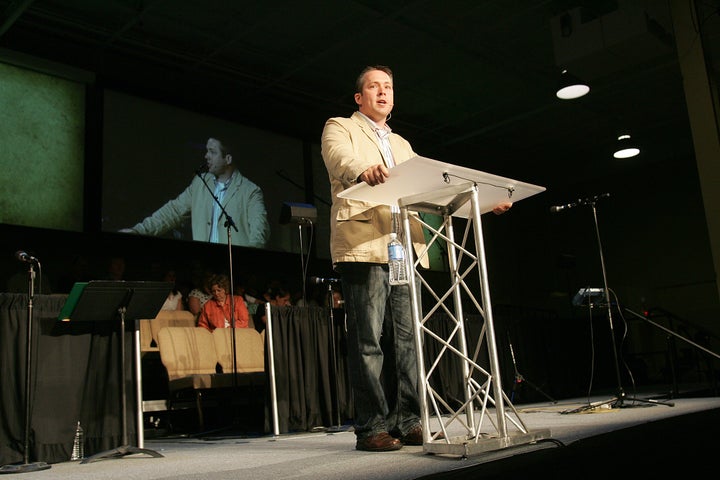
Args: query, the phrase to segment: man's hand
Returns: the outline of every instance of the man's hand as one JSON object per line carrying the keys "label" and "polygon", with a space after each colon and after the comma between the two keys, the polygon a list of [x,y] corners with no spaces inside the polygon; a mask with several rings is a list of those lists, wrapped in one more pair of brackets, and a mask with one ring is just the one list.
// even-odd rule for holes
{"label": "man's hand", "polygon": [[513,203],[511,202],[505,202],[497,204],[492,210],[497,216],[506,212],[512,207]]}
{"label": "man's hand", "polygon": [[389,171],[387,167],[383,164],[378,164],[366,169],[358,178],[358,182],[362,181],[366,182],[369,186],[374,186],[385,182],[385,180],[389,175]]}

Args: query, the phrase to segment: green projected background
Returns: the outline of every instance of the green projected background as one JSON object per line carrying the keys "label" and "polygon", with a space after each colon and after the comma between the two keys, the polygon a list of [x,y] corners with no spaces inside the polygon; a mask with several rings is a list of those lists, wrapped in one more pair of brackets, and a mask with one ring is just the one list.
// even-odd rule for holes
{"label": "green projected background", "polygon": [[84,139],[85,85],[3,63],[0,63],[0,114],[2,118],[0,133],[0,223],[34,227],[79,231],[83,230]]}

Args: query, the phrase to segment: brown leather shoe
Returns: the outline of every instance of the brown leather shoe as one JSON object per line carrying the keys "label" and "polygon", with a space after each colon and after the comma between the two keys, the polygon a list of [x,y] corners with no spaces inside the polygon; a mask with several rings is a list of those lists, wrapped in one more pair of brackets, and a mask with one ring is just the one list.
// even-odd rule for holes
{"label": "brown leather shoe", "polygon": [[357,450],[376,452],[390,451],[399,450],[403,445],[400,440],[394,438],[386,432],[382,432],[380,433],[357,440],[356,445]]}
{"label": "brown leather shoe", "polygon": [[[405,445],[414,446],[422,446],[424,442],[422,426],[420,425],[416,425],[406,434],[400,437],[400,441]],[[437,440],[446,438],[441,431],[435,439]]]}
{"label": "brown leather shoe", "polygon": [[417,425],[404,435],[400,437],[400,441],[405,445],[416,446],[420,445],[420,447],[424,443],[422,426]]}

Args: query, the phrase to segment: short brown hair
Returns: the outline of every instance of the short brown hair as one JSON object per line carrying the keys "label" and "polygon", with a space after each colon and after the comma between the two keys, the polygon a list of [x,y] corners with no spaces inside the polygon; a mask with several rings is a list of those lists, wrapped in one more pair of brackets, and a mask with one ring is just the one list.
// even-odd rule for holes
{"label": "short brown hair", "polygon": [[356,93],[362,93],[363,85],[365,76],[368,72],[378,70],[384,72],[390,77],[391,81],[393,77],[392,70],[388,66],[380,65],[374,65],[372,66],[368,66],[363,69],[357,78],[356,83]]}
{"label": "short brown hair", "polygon": [[224,157],[228,155],[232,155],[233,149],[231,143],[225,140],[219,139],[221,138],[211,136],[209,139],[212,139],[217,141],[219,145],[220,150],[220,154]]}
{"label": "short brown hair", "polygon": [[230,287],[229,276],[222,274],[216,274],[211,277],[208,281],[208,285],[209,289],[214,285],[218,285],[219,287],[224,289],[227,294],[230,294]]}

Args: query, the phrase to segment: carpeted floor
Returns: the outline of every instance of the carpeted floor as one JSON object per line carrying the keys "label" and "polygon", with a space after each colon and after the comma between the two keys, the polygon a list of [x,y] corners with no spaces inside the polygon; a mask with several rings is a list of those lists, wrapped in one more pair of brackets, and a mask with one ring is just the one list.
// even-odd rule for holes
{"label": "carpeted floor", "polygon": [[715,431],[720,425],[720,397],[676,399],[671,406],[642,404],[634,407],[589,409],[571,413],[588,404],[581,400],[518,406],[519,413],[531,432],[549,428],[551,435],[539,441],[462,457],[443,454],[429,454],[421,447],[405,447],[396,452],[374,453],[356,451],[353,431],[322,431],[273,436],[235,436],[230,433],[192,436],[146,438],[143,447],[161,455],[158,459],[144,453],[104,458],[88,463],[71,461],[53,464],[47,470],[17,473],[21,479],[67,480],[132,479],[145,480],[173,479],[178,480],[278,479],[299,480],[400,480],[530,479],[542,476],[557,479],[616,478],[662,478],[670,475],[718,472]]}

